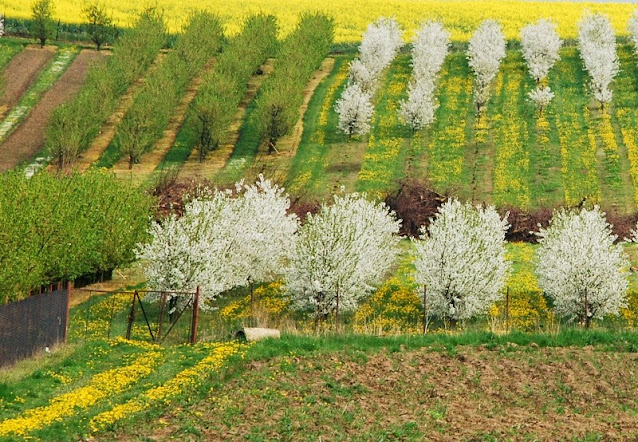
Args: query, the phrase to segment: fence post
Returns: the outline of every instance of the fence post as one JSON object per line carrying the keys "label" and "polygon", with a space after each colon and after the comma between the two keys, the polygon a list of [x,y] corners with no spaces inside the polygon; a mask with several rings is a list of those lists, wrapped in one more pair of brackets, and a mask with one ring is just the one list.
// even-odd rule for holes
{"label": "fence post", "polygon": [[200,288],[198,285],[194,296],[193,308],[192,327],[190,341],[191,345],[197,342],[197,336],[198,316],[199,302]]}
{"label": "fence post", "polygon": [[509,309],[510,295],[510,291],[509,286],[507,286],[506,291],[506,308],[505,312],[506,318],[506,333],[509,333]]}
{"label": "fence post", "polygon": [[336,307],[335,320],[336,324],[335,325],[336,331],[338,334],[339,330],[339,292],[337,289],[336,296]]}
{"label": "fence post", "polygon": [[66,310],[65,327],[64,329],[63,340],[65,344],[67,341],[67,334],[69,321],[70,311],[70,302],[73,286],[73,281],[68,280],[67,285],[67,295]]}
{"label": "fence post", "polygon": [[423,302],[424,306],[423,321],[423,334],[425,335],[427,332],[427,287],[428,286],[424,285],[423,292]]}
{"label": "fence post", "polygon": [[164,317],[164,313],[166,301],[166,292],[162,292],[160,304],[160,309],[158,323],[157,341],[159,342],[161,339],[162,328]]}
{"label": "fence post", "polygon": [[133,323],[135,319],[135,306],[137,295],[137,290],[136,290],[133,295],[131,310],[129,315],[126,335],[126,339],[130,341],[132,329]]}

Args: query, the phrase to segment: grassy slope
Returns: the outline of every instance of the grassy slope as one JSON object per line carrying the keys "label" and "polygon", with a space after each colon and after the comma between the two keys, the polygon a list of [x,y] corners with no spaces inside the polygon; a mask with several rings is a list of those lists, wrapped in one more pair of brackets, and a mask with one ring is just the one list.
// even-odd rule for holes
{"label": "grassy slope", "polygon": [[[502,375],[508,383],[521,377],[530,380],[526,396],[519,396],[513,408],[522,413],[536,413],[540,406],[547,419],[561,421],[582,410],[586,421],[605,431],[614,426],[609,419],[626,424],[628,416],[635,419],[635,398],[629,393],[638,386],[636,375],[629,371],[638,345],[638,335],[568,330],[555,335],[512,334],[505,336],[477,333],[386,338],[346,335],[317,338],[285,336],[280,340],[258,343],[245,350],[244,356],[231,356],[222,371],[209,371],[194,384],[184,383],[169,403],[157,403],[140,412],[131,412],[115,425],[99,432],[106,439],[127,437],[212,437],[216,434],[231,435],[232,427],[236,427],[235,437],[257,436],[256,432],[265,431],[261,437],[287,437],[304,428],[290,426],[291,420],[304,427],[314,436],[348,437],[348,433],[362,437],[392,435],[394,431],[410,430],[413,436],[431,430],[431,425],[455,425],[455,417],[443,411],[459,400],[477,400],[472,391],[485,390],[495,402],[477,415],[481,423],[515,398],[494,393]],[[52,399],[94,383],[98,373],[133,364],[150,349],[122,342],[110,344],[100,341],[75,345],[36,361],[26,361],[3,373],[0,389],[0,418],[7,419],[28,415],[27,410],[50,404]],[[59,421],[32,432],[33,437],[48,439],[76,439],[89,434],[89,420],[94,416],[144,393],[192,367],[211,352],[204,344],[153,350],[159,354],[150,371],[122,390],[87,407],[80,407]],[[407,408],[417,406],[433,419],[415,419],[415,425],[393,427],[384,420],[366,419],[366,408],[371,407],[388,419],[402,420]],[[449,387],[450,396],[428,396],[426,390],[436,387],[446,374],[454,373],[456,380]],[[422,377],[415,377],[417,367],[427,367],[436,384]],[[579,385],[586,385],[591,401],[584,403]],[[547,372],[556,374],[548,385],[532,380],[547,377]],[[374,383],[364,385],[352,377],[354,372]],[[328,426],[313,427],[308,419],[318,419]],[[601,389],[588,391],[593,376]],[[391,379],[402,380],[407,388],[396,388]],[[478,381],[483,374],[487,383],[467,384],[472,379]],[[397,406],[384,409],[384,401],[391,400]],[[576,348],[594,344],[594,351]],[[331,419],[337,419],[339,426],[328,425]],[[420,364],[403,364],[416,358]],[[437,410],[442,416],[429,415]],[[258,410],[250,405],[259,402]]]}
{"label": "grassy slope", "polygon": [[[623,68],[615,84],[614,103],[603,115],[587,92],[587,79],[576,47],[568,46],[561,51],[562,58],[550,73],[549,84],[557,96],[546,112],[539,116],[527,99],[527,94],[534,86],[519,51],[511,48],[493,85],[493,93],[484,118],[477,123],[472,102],[472,78],[462,47],[455,47],[445,63],[439,83],[436,121],[431,127],[412,136],[397,118],[398,104],[406,95],[406,83],[410,77],[409,55],[401,54],[392,64],[383,80],[377,99],[372,131],[369,137],[348,142],[336,132],[337,117],[333,109],[345,81],[338,68],[317,91],[309,107],[306,130],[288,180],[291,192],[321,199],[340,185],[381,195],[395,188],[399,179],[406,175],[427,178],[435,189],[478,201],[492,202],[500,206],[517,206],[531,209],[562,204],[577,204],[584,198],[591,202],[600,202],[604,209],[625,212],[635,211],[634,182],[638,182],[638,148],[631,144],[637,134],[633,128],[636,118],[633,106],[638,98],[634,87],[636,80],[635,56],[628,45],[622,43],[619,47]],[[323,111],[322,124],[318,122]]]}

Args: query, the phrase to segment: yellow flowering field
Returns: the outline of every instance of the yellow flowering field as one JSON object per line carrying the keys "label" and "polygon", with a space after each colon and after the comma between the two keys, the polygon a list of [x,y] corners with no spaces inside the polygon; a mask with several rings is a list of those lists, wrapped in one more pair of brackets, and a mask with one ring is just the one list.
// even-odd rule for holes
{"label": "yellow flowering field", "polygon": [[[254,12],[263,12],[276,15],[279,19],[284,35],[292,29],[301,13],[309,11],[322,11],[334,17],[336,22],[336,42],[351,42],[358,41],[367,24],[381,16],[395,16],[400,24],[407,30],[406,38],[411,38],[419,22],[427,18],[440,18],[450,30],[454,40],[467,40],[480,21],[487,18],[497,18],[503,23],[506,36],[511,39],[517,39],[522,26],[541,17],[550,17],[557,21],[560,34],[567,39],[576,36],[576,24],[585,10],[600,11],[609,15],[617,32],[625,34],[625,25],[634,7],[630,4],[550,2],[507,0],[327,0],[320,2],[312,0],[246,0],[230,2],[223,0],[184,0],[176,3],[166,0],[156,0],[156,4],[165,11],[169,27],[173,31],[178,31],[190,12],[199,9],[204,9],[218,13],[225,20],[228,33],[233,33],[239,30],[243,18]],[[120,26],[130,26],[135,15],[146,3],[117,0],[102,0]],[[56,0],[56,18],[64,22],[73,23],[81,22],[82,2],[70,0]],[[30,16],[30,1],[2,0],[0,7],[8,17],[26,18]]]}

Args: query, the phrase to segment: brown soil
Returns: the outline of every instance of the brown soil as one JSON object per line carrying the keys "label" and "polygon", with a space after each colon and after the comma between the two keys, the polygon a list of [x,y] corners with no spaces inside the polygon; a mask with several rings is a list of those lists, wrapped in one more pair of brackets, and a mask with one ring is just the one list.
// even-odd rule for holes
{"label": "brown soil", "polygon": [[0,150],[0,171],[5,171],[13,168],[32,157],[43,149],[45,130],[51,114],[58,106],[68,100],[79,90],[92,63],[102,58],[102,54],[92,50],[83,50],[75,59],[58,81],[44,95],[40,101],[16,129],[9,136],[3,144]]}
{"label": "brown soil", "polygon": [[355,352],[298,357],[293,355],[264,362],[252,361],[246,372],[211,392],[207,399],[182,411],[174,410],[160,420],[165,426],[140,430],[158,440],[191,438],[195,433],[205,440],[243,440],[259,434],[260,439],[365,440],[606,440],[638,440],[638,411],[635,393],[638,388],[637,353],[604,352],[591,348],[538,348],[520,347],[507,352],[458,347],[454,354],[426,349],[370,354]]}
{"label": "brown soil", "polygon": [[143,156],[140,164],[133,166],[133,170],[129,169],[129,159],[125,156],[113,167],[113,171],[119,176],[128,176],[132,175],[136,182],[143,182],[154,171],[173,145],[180,129],[186,117],[189,106],[196,96],[199,88],[203,82],[204,75],[215,67],[216,60],[211,60],[205,67],[202,73],[191,81],[179,104],[174,110],[173,114],[168,124],[163,133],[162,138],[157,141],[152,151],[147,153]]}
{"label": "brown soil", "polygon": [[137,93],[144,84],[147,77],[160,63],[165,57],[165,53],[160,53],[146,73],[135,82],[131,86],[121,99],[117,109],[108,119],[91,145],[86,151],[82,153],[74,166],[74,168],[80,172],[84,172],[93,164],[98,161],[103,152],[105,151],[115,136],[118,127],[124,116],[132,104]]}
{"label": "brown soil", "polygon": [[208,154],[204,161],[200,163],[198,152],[194,149],[191,155],[180,170],[180,176],[192,177],[195,176],[201,176],[209,178],[224,167],[229,159],[232,155],[235,144],[239,141],[240,130],[245,118],[247,106],[254,100],[262,84],[274,69],[274,59],[268,59],[260,68],[261,74],[252,76],[248,83],[247,91],[238,108],[234,116],[231,125],[228,130],[225,141],[221,144],[217,150]]}
{"label": "brown soil", "polygon": [[6,112],[18,103],[20,99],[36,79],[41,70],[52,60],[55,54],[57,47],[53,46],[47,46],[42,49],[35,46],[29,46],[19,53],[10,61],[2,75],[4,76],[5,86],[4,94],[0,99],[0,117],[4,116]]}

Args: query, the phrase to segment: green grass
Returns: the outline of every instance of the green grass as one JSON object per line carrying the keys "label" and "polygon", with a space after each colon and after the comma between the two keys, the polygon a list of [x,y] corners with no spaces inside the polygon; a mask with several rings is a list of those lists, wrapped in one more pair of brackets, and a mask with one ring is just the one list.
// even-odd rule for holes
{"label": "green grass", "polygon": [[27,44],[24,40],[21,40],[3,37],[0,43],[0,69],[4,69],[15,55],[16,55],[24,49]]}
{"label": "green grass", "polygon": [[408,144],[411,133],[411,129],[401,122],[399,117],[400,101],[407,99],[407,86],[412,77],[411,57],[406,55],[399,55],[389,69],[380,87],[375,108],[372,124],[372,128],[362,165],[358,177],[357,190],[369,193],[374,196],[382,196],[386,192],[396,186],[404,175],[404,162]]}
{"label": "green grass", "polygon": [[250,103],[247,107],[244,120],[240,128],[240,136],[231,156],[223,168],[215,176],[213,181],[218,184],[223,185],[239,181],[245,171],[249,170],[254,161],[260,146],[261,141],[256,112],[257,101],[260,95],[260,91],[257,95]]}
{"label": "green grass", "polygon": [[[343,141],[337,132],[337,116],[331,101],[336,97],[338,98],[345,87],[346,79],[338,74],[344,72],[351,58],[347,56],[336,56],[332,72],[318,85],[309,103],[307,112],[304,118],[304,130],[301,141],[288,173],[287,179],[289,190],[297,194],[309,193],[315,195],[321,192],[321,188],[330,187],[324,178],[326,173],[325,166],[326,158],[330,149],[334,148],[333,143]],[[327,108],[323,108],[326,99],[330,100]],[[324,112],[325,121],[320,121]]]}

